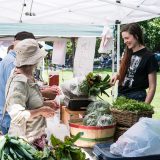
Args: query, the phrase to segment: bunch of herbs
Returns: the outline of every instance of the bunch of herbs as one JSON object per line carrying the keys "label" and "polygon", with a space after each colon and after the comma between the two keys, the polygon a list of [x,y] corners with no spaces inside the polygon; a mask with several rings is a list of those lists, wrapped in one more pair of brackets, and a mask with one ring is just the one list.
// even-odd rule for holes
{"label": "bunch of herbs", "polygon": [[79,132],[76,136],[72,137],[65,137],[64,143],[53,135],[51,135],[51,143],[53,147],[53,150],[52,150],[55,156],[55,159],[58,160],[85,160],[86,157],[84,152],[82,152],[80,148],[74,146],[74,142],[78,140],[83,134],[82,132]]}
{"label": "bunch of herbs", "polygon": [[132,99],[128,99],[124,97],[118,97],[114,103],[113,101],[113,108],[120,110],[126,111],[124,110],[131,111],[138,111],[136,112],[145,111],[152,111],[153,113],[153,106],[152,106],[149,104],[142,102],[137,101]]}
{"label": "bunch of herbs", "polygon": [[104,94],[108,96],[109,96],[105,90],[106,90],[111,87],[109,81],[110,83],[110,76],[107,74],[105,78],[104,77],[103,81],[101,76],[97,74],[95,76],[91,71],[86,77],[84,81],[79,85],[79,88],[82,93],[87,96],[96,96],[94,97],[98,96],[100,98],[99,94],[102,94],[100,95]]}

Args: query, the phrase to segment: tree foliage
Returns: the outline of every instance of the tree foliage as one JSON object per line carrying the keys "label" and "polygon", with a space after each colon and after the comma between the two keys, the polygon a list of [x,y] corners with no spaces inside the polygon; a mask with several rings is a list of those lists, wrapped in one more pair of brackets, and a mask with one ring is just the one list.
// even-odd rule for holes
{"label": "tree foliage", "polygon": [[156,51],[160,51],[160,18],[155,18],[147,21],[139,22],[139,23],[143,29],[144,33],[144,41],[146,45],[150,50],[154,52]]}

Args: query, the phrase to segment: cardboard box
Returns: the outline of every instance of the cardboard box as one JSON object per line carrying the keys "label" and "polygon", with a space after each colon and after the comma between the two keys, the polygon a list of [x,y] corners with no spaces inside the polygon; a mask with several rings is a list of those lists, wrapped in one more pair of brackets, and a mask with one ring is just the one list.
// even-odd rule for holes
{"label": "cardboard box", "polygon": [[61,111],[61,117],[62,123],[67,124],[69,123],[69,120],[74,119],[83,118],[85,114],[86,111],[72,111],[65,106],[62,106]]}

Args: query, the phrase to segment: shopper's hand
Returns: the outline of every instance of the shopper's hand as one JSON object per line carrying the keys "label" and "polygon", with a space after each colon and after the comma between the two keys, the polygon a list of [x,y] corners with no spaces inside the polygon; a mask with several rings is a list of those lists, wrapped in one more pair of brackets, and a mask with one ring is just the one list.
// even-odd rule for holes
{"label": "shopper's hand", "polygon": [[48,99],[52,99],[51,100],[55,99],[55,97],[61,93],[59,87],[57,86],[53,86],[49,87],[41,89],[42,96]]}
{"label": "shopper's hand", "polygon": [[44,106],[40,108],[40,114],[44,117],[46,118],[53,117],[55,113],[54,109],[51,109],[53,108],[46,106]]}
{"label": "shopper's hand", "polygon": [[53,100],[46,100],[45,102],[44,100],[44,105],[47,106],[48,106],[55,110],[59,109],[60,107],[57,102],[56,102]]}
{"label": "shopper's hand", "polygon": [[54,92],[58,95],[62,94],[61,93],[61,91],[59,87],[60,86],[53,85],[49,88],[51,88],[53,92]]}

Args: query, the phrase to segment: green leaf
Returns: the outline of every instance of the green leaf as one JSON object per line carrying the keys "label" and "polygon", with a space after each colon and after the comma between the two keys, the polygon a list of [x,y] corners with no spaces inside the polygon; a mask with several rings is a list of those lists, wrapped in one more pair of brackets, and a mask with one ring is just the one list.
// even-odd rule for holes
{"label": "green leaf", "polygon": [[64,143],[62,141],[57,138],[52,134],[50,138],[52,146],[54,147],[58,145],[62,145]]}
{"label": "green leaf", "polygon": [[73,143],[77,141],[83,134],[84,136],[84,133],[83,132],[79,132],[75,137],[74,135],[71,141]]}
{"label": "green leaf", "polygon": [[110,78],[111,77],[107,74],[105,78],[104,77],[103,82],[105,82],[109,80]]}

